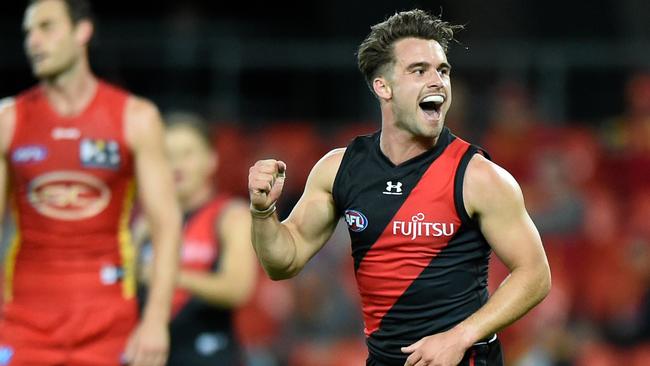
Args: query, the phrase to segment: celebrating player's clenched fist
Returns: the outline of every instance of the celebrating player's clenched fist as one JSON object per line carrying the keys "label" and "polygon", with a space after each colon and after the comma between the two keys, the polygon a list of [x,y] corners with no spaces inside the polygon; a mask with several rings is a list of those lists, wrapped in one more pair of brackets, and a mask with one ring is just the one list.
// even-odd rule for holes
{"label": "celebrating player's clenched fist", "polygon": [[266,217],[273,213],[275,207],[275,203],[281,194],[285,178],[286,165],[284,162],[271,159],[257,161],[249,170],[249,181],[248,186],[251,203],[251,209],[255,216],[262,217]]}

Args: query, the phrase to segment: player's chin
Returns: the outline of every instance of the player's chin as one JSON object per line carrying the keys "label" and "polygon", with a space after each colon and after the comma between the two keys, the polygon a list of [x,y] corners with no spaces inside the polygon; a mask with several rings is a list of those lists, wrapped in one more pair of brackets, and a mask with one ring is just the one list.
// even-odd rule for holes
{"label": "player's chin", "polygon": [[57,74],[57,72],[51,68],[47,68],[49,67],[35,65],[35,66],[32,67],[32,71],[34,76],[39,79],[47,79],[55,77]]}
{"label": "player's chin", "polygon": [[444,125],[444,118],[440,118],[434,120],[430,119],[426,119],[421,122],[420,133],[422,137],[433,138],[437,137],[441,132]]}

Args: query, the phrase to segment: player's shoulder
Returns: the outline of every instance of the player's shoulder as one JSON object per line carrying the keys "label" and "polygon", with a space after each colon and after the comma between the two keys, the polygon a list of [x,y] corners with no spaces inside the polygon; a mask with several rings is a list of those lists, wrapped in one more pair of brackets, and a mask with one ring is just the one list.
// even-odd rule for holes
{"label": "player's shoulder", "polygon": [[469,162],[465,176],[465,180],[477,186],[482,186],[488,189],[494,186],[494,188],[506,188],[509,186],[518,185],[514,177],[506,170],[497,164],[493,162],[481,154],[474,154]]}
{"label": "player's shoulder", "polygon": [[231,223],[243,220],[247,220],[250,216],[249,204],[241,198],[237,197],[233,197],[228,199],[215,217],[215,224],[217,225],[217,229],[222,230],[232,226]]}
{"label": "player's shoulder", "polygon": [[309,181],[313,182],[317,185],[331,191],[335,178],[342,161],[346,148],[337,148],[330,151],[321,158],[314,166],[310,175]]}
{"label": "player's shoulder", "polygon": [[163,127],[159,111],[155,104],[148,99],[133,95],[130,95],[126,102],[125,113],[125,133],[127,141],[131,147],[135,149],[143,140],[155,139],[162,134]]}
{"label": "player's shoulder", "polygon": [[464,194],[466,202],[475,207],[478,202],[478,206],[491,205],[499,205],[509,200],[515,200],[521,198],[521,190],[515,178],[506,170],[480,154],[475,154],[471,159],[466,170],[463,187]]}
{"label": "player's shoulder", "polygon": [[347,149],[348,148],[342,147],[338,148],[336,148],[331,150],[327,153],[321,158],[321,161],[323,161],[327,164],[340,164],[341,160],[342,160]]}
{"label": "player's shoulder", "polygon": [[150,100],[146,98],[140,96],[134,95],[129,95],[127,100],[126,107],[127,118],[131,119],[138,120],[158,119],[160,115],[159,111],[156,105]]}
{"label": "player's shoulder", "polygon": [[15,113],[16,103],[16,99],[13,97],[6,97],[4,98],[0,98],[0,118],[5,118],[9,115],[11,115]]}
{"label": "player's shoulder", "polygon": [[336,148],[326,153],[316,164],[314,169],[318,168],[322,170],[333,171],[335,174],[338,169],[346,152],[346,148]]}

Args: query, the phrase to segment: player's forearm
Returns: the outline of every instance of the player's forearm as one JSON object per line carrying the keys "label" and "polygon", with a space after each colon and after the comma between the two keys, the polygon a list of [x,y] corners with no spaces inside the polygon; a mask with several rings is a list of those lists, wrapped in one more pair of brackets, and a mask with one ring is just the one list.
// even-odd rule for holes
{"label": "player's forearm", "polygon": [[505,279],[486,304],[474,314],[453,329],[459,332],[467,347],[486,338],[520,318],[536,305],[544,299],[550,290],[551,284],[551,279],[548,265],[544,262],[528,268],[522,267],[516,269]]}
{"label": "player's forearm", "polygon": [[271,279],[276,280],[286,279],[295,276],[300,269],[296,262],[297,257],[297,253],[294,239],[288,229],[280,222],[275,214],[267,218],[257,218],[253,215],[252,226],[252,241],[253,245],[261,264]]}
{"label": "player's forearm", "polygon": [[152,240],[154,244],[154,256],[152,266],[152,272],[148,300],[143,315],[143,319],[150,319],[155,321],[168,322],[170,314],[172,296],[176,285],[176,279],[178,268],[178,256],[180,240],[180,216],[177,221],[170,219],[166,225],[161,226],[161,230],[152,230]]}
{"label": "player's forearm", "polygon": [[202,299],[213,305],[224,308],[234,308],[243,304],[249,299],[254,285],[253,274],[241,276],[230,276],[221,274],[209,273],[204,273],[182,270],[179,275],[177,286],[186,290],[193,295]]}

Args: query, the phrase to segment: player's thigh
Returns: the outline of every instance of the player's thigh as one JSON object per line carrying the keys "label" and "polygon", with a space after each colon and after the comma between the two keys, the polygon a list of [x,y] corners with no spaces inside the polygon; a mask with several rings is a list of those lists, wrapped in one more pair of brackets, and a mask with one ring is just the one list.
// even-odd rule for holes
{"label": "player's thigh", "polygon": [[134,329],[137,322],[137,310],[134,303],[117,301],[115,303],[107,304],[100,309],[91,309],[92,315],[74,334],[75,341],[71,349],[67,365],[72,366],[112,366],[122,364],[123,357],[127,341]]}
{"label": "player's thigh", "polygon": [[19,366],[64,366],[65,354],[57,340],[59,329],[57,314],[35,311],[11,304],[5,304],[0,319],[0,365]]}

